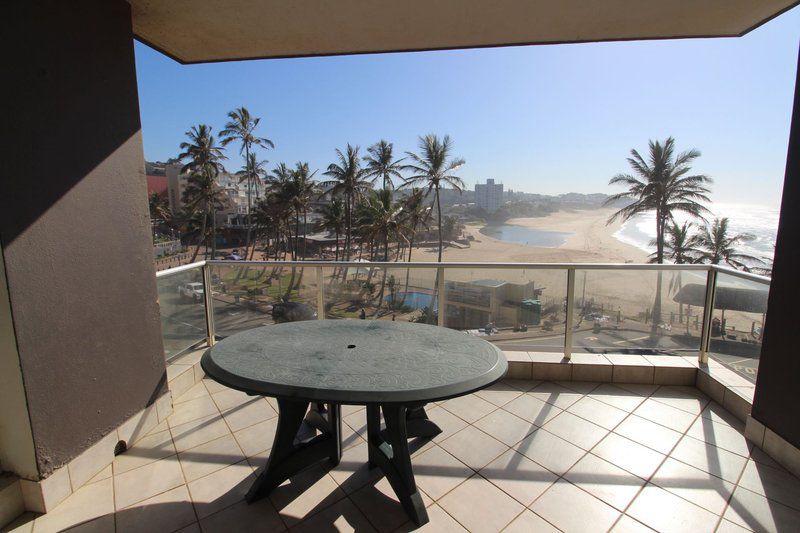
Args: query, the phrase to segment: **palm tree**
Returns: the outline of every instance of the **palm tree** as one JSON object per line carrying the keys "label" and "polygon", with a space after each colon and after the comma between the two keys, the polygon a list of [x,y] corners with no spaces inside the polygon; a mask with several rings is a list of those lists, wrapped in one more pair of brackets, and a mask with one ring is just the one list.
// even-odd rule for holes
{"label": "palm tree", "polygon": [[369,154],[363,158],[366,165],[365,178],[371,178],[371,183],[375,183],[378,179],[382,180],[383,190],[390,190],[394,188],[392,178],[396,177],[402,180],[401,170],[403,169],[400,163],[404,159],[396,160],[393,159],[393,144],[381,139],[379,142],[371,146],[367,150]]}
{"label": "palm tree", "polygon": [[[671,220],[665,228],[664,258],[674,264],[688,264],[695,263],[699,252],[695,246],[695,239],[691,234],[692,223],[687,221],[680,225]],[[649,263],[655,263],[658,261],[655,252],[650,255]],[[654,238],[650,243],[651,246],[656,246],[656,241]]]}
{"label": "palm tree", "polygon": [[148,197],[149,211],[151,220],[154,225],[160,222],[168,225],[172,220],[173,216],[167,200],[163,195],[157,192],[152,192]]}
{"label": "palm tree", "polygon": [[454,173],[465,164],[464,158],[450,158],[453,144],[449,136],[445,135],[441,141],[436,135],[430,134],[419,138],[419,147],[422,154],[407,152],[408,158],[413,162],[402,167],[413,174],[404,180],[402,187],[423,184],[427,189],[427,193],[434,192],[437,217],[439,245],[438,254],[438,262],[442,260],[443,241],[442,234],[442,217],[439,192],[441,188],[451,187],[460,192],[464,189],[463,180]]}
{"label": "palm tree", "polygon": [[[675,154],[675,140],[669,136],[663,145],[658,141],[649,140],[649,157],[646,161],[636,149],[631,150],[631,156],[627,160],[635,174],[618,174],[609,181],[610,186],[620,184],[628,187],[627,191],[611,196],[605,201],[606,206],[621,200],[631,200],[630,204],[615,212],[608,220],[608,224],[618,219],[626,221],[641,213],[654,212],[656,220],[656,247],[655,262],[661,265],[664,261],[664,246],[667,223],[672,222],[675,213],[684,212],[701,219],[709,211],[699,202],[710,202],[708,185],[712,180],[704,175],[688,175],[691,170],[691,163],[702,154],[695,149]],[[661,304],[662,272],[659,270],[653,309],[652,338],[655,343],[661,318]]]}
{"label": "palm tree", "polygon": [[245,164],[237,174],[240,183],[247,182],[247,188],[248,205],[247,210],[247,235],[245,247],[245,256],[247,256],[247,251],[250,244],[250,234],[252,221],[251,212],[251,195],[254,191],[256,198],[259,198],[259,189],[263,179],[266,177],[267,173],[265,166],[268,161],[258,161],[255,153],[249,153],[246,157]]}
{"label": "palm tree", "polygon": [[371,188],[370,183],[365,180],[365,171],[362,167],[358,152],[360,147],[348,144],[344,153],[336,148],[338,163],[330,164],[324,175],[334,179],[321,183],[326,187],[331,187],[330,192],[334,195],[342,195],[345,200],[345,228],[346,232],[345,241],[345,259],[350,260],[353,214],[356,200],[362,196],[364,192]]}
{"label": "palm tree", "polygon": [[333,198],[329,203],[325,205],[319,210],[322,217],[319,228],[334,234],[336,239],[335,250],[335,261],[339,261],[339,235],[343,232],[345,225],[345,206],[343,201],[339,198]]}
{"label": "palm tree", "polygon": [[699,262],[705,262],[717,265],[724,263],[735,268],[749,272],[751,268],[745,261],[758,264],[763,262],[755,256],[744,254],[737,252],[739,244],[753,240],[754,236],[747,234],[730,234],[729,229],[729,218],[715,218],[711,224],[700,228],[694,239],[694,243],[699,249]]}
{"label": "palm tree", "polygon": [[216,252],[216,229],[215,212],[224,202],[223,194],[219,189],[216,183],[217,176],[224,168],[221,162],[226,159],[221,148],[217,145],[212,133],[212,128],[204,124],[191,127],[186,133],[189,140],[180,144],[181,153],[177,156],[178,160],[188,160],[180,172],[189,172],[188,184],[183,194],[183,200],[189,211],[202,210],[207,216],[203,217],[202,228],[196,249],[191,261],[195,261],[201,243],[205,238],[205,223],[210,214],[212,230],[211,241],[213,258]]}
{"label": "palm tree", "polygon": [[[305,260],[306,254],[307,217],[308,207],[312,198],[318,197],[318,184],[312,179],[316,172],[310,172],[308,163],[298,162],[291,175],[289,194],[289,201],[295,211],[296,221],[296,228],[301,213],[303,218],[303,246],[302,259]],[[295,238],[299,241],[299,233],[296,229]]]}
{"label": "palm tree", "polygon": [[713,181],[705,175],[687,175],[691,170],[691,163],[702,154],[695,149],[675,154],[675,140],[669,136],[663,145],[658,141],[649,141],[649,157],[646,161],[637,150],[631,150],[631,156],[627,160],[635,174],[618,174],[609,181],[610,185],[625,185],[629,190],[609,197],[604,204],[609,205],[621,200],[633,200],[630,204],[615,212],[608,220],[609,224],[618,219],[626,221],[637,215],[653,211],[656,216],[656,263],[663,263],[666,228],[677,212],[684,212],[704,220],[703,215],[710,212],[699,202],[710,202],[708,185]]}
{"label": "palm tree", "polygon": [[195,261],[202,243],[209,237],[206,233],[207,221],[210,221],[211,227],[210,237],[211,241],[212,259],[216,254],[216,212],[226,207],[228,203],[228,198],[224,191],[218,187],[215,175],[209,167],[204,170],[191,174],[183,194],[183,201],[189,214],[188,218],[202,216],[197,246],[192,257],[191,262]]}
{"label": "palm tree", "polygon": [[177,157],[178,161],[189,160],[181,169],[181,173],[191,173],[207,171],[211,172],[215,178],[220,172],[225,171],[221,161],[227,159],[223,152],[221,147],[217,146],[210,126],[203,124],[192,126],[190,130],[185,133],[189,140],[180,144],[181,153]]}
{"label": "palm tree", "polygon": [[403,202],[404,209],[403,214],[405,221],[405,225],[408,229],[409,237],[409,246],[408,261],[411,261],[414,242],[417,231],[421,228],[427,228],[431,215],[431,208],[423,203],[426,195],[426,191],[419,188],[414,188],[411,193],[407,196]]}
{"label": "palm tree", "polygon": [[383,189],[376,191],[372,191],[358,207],[357,214],[358,226],[370,240],[383,245],[383,261],[388,261],[388,254],[389,242],[392,237],[402,237],[406,229],[402,216],[403,208],[402,204],[391,202],[391,191]]}
{"label": "palm tree", "polygon": [[[697,257],[699,252],[695,246],[695,238],[691,233],[692,223],[687,221],[680,225],[672,220],[665,229],[664,258],[675,264],[689,264],[697,262]],[[670,294],[674,294],[681,290],[682,286],[682,271],[675,271],[671,279],[668,289]],[[679,319],[682,324],[684,314],[683,303],[679,303]],[[656,253],[650,255],[649,263],[656,263]],[[689,317],[687,317],[686,324],[688,335],[689,327]],[[650,246],[656,246],[655,239],[650,242]]]}
{"label": "palm tree", "polygon": [[[240,153],[245,157],[245,168],[251,164],[251,150],[256,146],[274,148],[274,144],[271,140],[257,136],[254,131],[259,124],[260,118],[251,116],[250,112],[244,107],[240,107],[228,113],[229,120],[220,134],[222,145],[226,146],[233,141],[241,142]],[[247,228],[245,249],[249,248],[251,236],[251,198],[253,186],[257,186],[259,178],[254,171],[246,174],[244,178],[247,182]]]}
{"label": "palm tree", "polygon": [[286,240],[287,246],[291,251],[292,259],[297,255],[292,244],[291,232],[289,229],[289,219],[293,211],[290,204],[292,171],[285,163],[279,163],[274,168],[268,177],[267,192],[267,196],[279,212],[288,237]]}

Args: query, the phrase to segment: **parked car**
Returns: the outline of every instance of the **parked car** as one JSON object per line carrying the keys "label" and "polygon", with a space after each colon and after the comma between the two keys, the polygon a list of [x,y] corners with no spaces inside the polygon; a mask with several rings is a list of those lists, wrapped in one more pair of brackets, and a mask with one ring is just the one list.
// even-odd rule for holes
{"label": "parked car", "polygon": [[204,294],[203,284],[198,282],[192,282],[179,285],[178,290],[180,296],[184,299],[190,299],[196,303],[202,301]]}
{"label": "parked car", "polygon": [[273,305],[272,310],[272,317],[275,323],[279,323],[308,320],[312,320],[317,318],[317,311],[310,305],[298,302],[281,302]]}
{"label": "parked car", "polygon": [[226,260],[240,261],[244,259],[242,256],[235,254],[232,253],[225,257]]}

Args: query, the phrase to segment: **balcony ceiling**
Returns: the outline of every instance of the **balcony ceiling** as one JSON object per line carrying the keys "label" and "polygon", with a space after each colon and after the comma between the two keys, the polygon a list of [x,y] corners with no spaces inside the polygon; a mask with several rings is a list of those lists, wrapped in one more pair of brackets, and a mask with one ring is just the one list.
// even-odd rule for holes
{"label": "balcony ceiling", "polygon": [[693,37],[740,36],[799,2],[794,0],[370,0],[171,0],[131,0],[135,35],[142,41],[183,63],[249,59],[462,48],[511,45]]}

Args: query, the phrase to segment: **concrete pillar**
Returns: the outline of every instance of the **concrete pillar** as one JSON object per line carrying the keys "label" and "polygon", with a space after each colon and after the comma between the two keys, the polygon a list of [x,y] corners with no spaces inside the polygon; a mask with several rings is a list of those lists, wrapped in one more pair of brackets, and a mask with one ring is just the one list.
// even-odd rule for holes
{"label": "concrete pillar", "polygon": [[9,63],[4,71],[8,87],[4,171],[0,186],[0,233],[5,293],[0,294],[0,389],[0,422],[13,417],[20,431],[13,440],[0,431],[0,470],[10,470],[27,479],[45,478],[165,393],[166,380],[148,214],[132,36],[130,6],[125,0],[35,0],[8,5]]}

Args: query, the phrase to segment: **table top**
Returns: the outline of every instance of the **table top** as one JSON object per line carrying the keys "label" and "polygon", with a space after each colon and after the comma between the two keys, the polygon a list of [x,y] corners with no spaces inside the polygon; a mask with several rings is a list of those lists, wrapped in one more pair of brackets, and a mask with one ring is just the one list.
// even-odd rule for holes
{"label": "table top", "polygon": [[303,400],[349,404],[394,403],[420,403],[463,395],[485,387],[503,377],[507,369],[507,362],[501,350],[484,340],[455,330],[429,325],[403,322],[351,320],[311,320],[265,326],[238,333],[218,342],[203,355],[201,362],[205,373],[223,385],[250,393]]}

